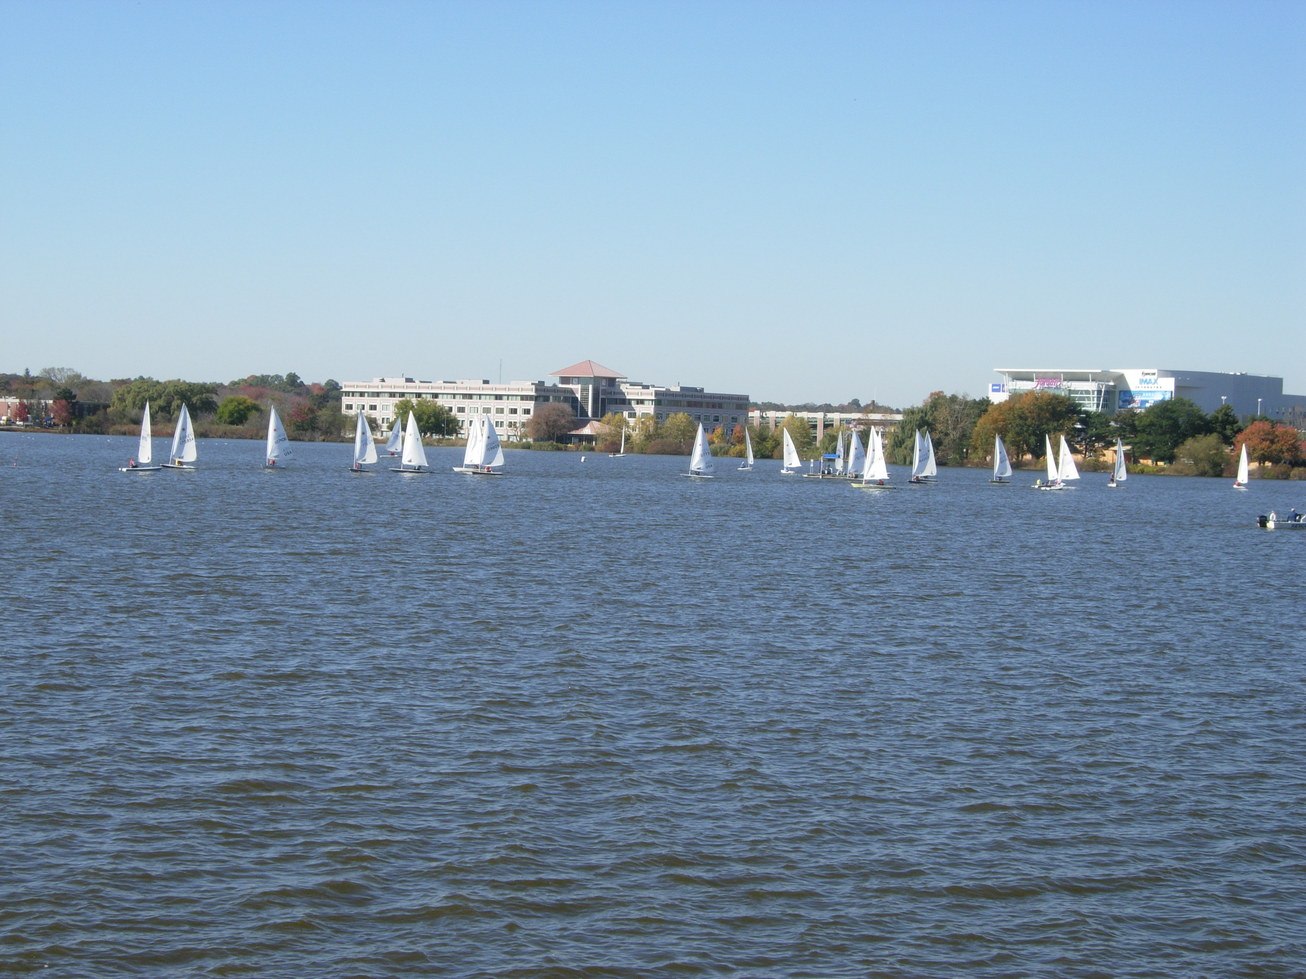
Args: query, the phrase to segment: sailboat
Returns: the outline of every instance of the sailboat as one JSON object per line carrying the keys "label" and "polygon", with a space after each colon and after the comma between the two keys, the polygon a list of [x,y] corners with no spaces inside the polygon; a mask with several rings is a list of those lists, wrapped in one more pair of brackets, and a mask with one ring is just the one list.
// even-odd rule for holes
{"label": "sailboat", "polygon": [[187,406],[183,402],[174,433],[168,462],[163,463],[164,468],[191,470],[195,468],[192,464],[197,458],[196,443]]}
{"label": "sailboat", "polygon": [[1064,435],[1061,435],[1058,462],[1058,479],[1063,485],[1071,481],[1080,479],[1080,475],[1074,462],[1069,445]]}
{"label": "sailboat", "polygon": [[783,455],[782,474],[801,474],[802,468],[802,463],[794,442],[788,430],[782,428]]}
{"label": "sailboat", "polygon": [[1060,436],[1060,446],[1059,455],[1055,457],[1055,462],[1049,435],[1045,435],[1048,482],[1043,484],[1036,483],[1036,488],[1047,490],[1063,490],[1070,489],[1069,482],[1080,478],[1077,468],[1073,460],[1068,443],[1064,435]]}
{"label": "sailboat", "polygon": [[396,417],[393,421],[385,447],[385,451],[391,456],[396,456],[400,454],[402,450],[403,435],[404,435],[399,419]]}
{"label": "sailboat", "polygon": [[409,411],[402,443],[401,465],[397,467],[391,467],[391,471],[399,472],[405,474],[418,474],[430,472],[421,437],[417,424],[414,412]]}
{"label": "sailboat", "polygon": [[1116,488],[1126,481],[1128,475],[1123,444],[1121,438],[1117,437],[1113,473],[1107,485],[1111,488]]}
{"label": "sailboat", "polygon": [[861,475],[865,465],[865,451],[857,433],[854,429],[850,434],[846,476],[851,479],[856,479]]}
{"label": "sailboat", "polygon": [[504,458],[501,444],[494,425],[489,415],[475,416],[470,424],[467,444],[462,465],[453,467],[456,472],[484,475],[501,475]]}
{"label": "sailboat", "polygon": [[372,471],[361,467],[377,462],[378,457],[372,432],[362,410],[358,412],[353,452],[353,462],[350,472],[360,473]]}
{"label": "sailboat", "polygon": [[892,489],[888,482],[889,475],[885,458],[882,439],[877,428],[871,427],[868,433],[868,443],[861,480],[852,482],[852,486],[863,489]]}
{"label": "sailboat", "polygon": [[1057,481],[1057,467],[1055,457],[1049,435],[1045,434],[1045,458],[1047,481],[1035,480],[1034,489],[1063,489],[1064,487],[1056,485]]}
{"label": "sailboat", "polygon": [[745,440],[745,461],[737,468],[741,471],[752,471],[754,464],[754,455],[750,436],[747,427],[744,428]]}
{"label": "sailboat", "polygon": [[1249,479],[1249,464],[1246,443],[1244,443],[1241,448],[1236,478],[1233,487],[1237,490],[1247,490]]}
{"label": "sailboat", "polygon": [[293,455],[293,451],[274,405],[270,407],[270,412],[266,448],[266,468],[272,469],[279,466]]}
{"label": "sailboat", "polygon": [[934,481],[937,471],[932,441],[928,429],[922,437],[921,429],[916,429],[914,438],[912,471],[910,482],[916,484]]}
{"label": "sailboat", "polygon": [[845,446],[842,429],[837,434],[837,439],[834,466],[834,475],[843,475],[845,471]]}
{"label": "sailboat", "polygon": [[1007,451],[1000,435],[995,435],[995,444],[993,458],[993,471],[990,482],[997,484],[1009,484],[1012,471]]}
{"label": "sailboat", "polygon": [[609,454],[609,458],[620,458],[626,456],[625,449],[627,429],[622,425],[620,445],[618,452]]}
{"label": "sailboat", "polygon": [[703,426],[700,421],[695,438],[691,456],[689,472],[680,474],[693,478],[713,478],[713,465],[709,447]]}
{"label": "sailboat", "polygon": [[136,456],[130,460],[128,466],[120,468],[125,472],[155,472],[160,471],[162,467],[157,465],[152,465],[152,434],[149,402],[147,401],[144,407]]}

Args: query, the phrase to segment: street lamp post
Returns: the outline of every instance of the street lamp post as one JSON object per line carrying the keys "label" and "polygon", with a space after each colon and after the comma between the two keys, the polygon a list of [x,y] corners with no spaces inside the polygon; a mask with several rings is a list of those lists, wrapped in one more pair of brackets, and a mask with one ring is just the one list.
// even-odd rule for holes
{"label": "street lamp post", "polygon": [[1261,416],[1262,398],[1258,397],[1257,402],[1257,416]]}

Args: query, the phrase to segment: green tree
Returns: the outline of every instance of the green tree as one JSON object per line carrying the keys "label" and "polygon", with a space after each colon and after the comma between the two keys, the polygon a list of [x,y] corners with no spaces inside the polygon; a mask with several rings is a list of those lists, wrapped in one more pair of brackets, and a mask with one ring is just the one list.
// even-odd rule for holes
{"label": "green tree", "polygon": [[1232,446],[1237,436],[1244,429],[1233,408],[1226,403],[1221,405],[1210,417],[1211,431],[1217,435],[1226,446]]}
{"label": "green tree", "polygon": [[448,437],[456,436],[460,430],[459,421],[454,413],[434,399],[419,399],[410,403],[410,409],[415,416],[419,431],[425,436]]}
{"label": "green tree", "polygon": [[[627,431],[627,418],[623,412],[609,412],[600,419],[600,424],[603,428],[605,433],[600,439],[596,448],[600,451],[615,453],[621,448],[622,431]],[[629,439],[629,431],[626,438]]]}
{"label": "green tree", "polygon": [[559,442],[577,427],[577,418],[571,407],[559,402],[551,402],[537,406],[525,426],[526,435],[533,440]]}
{"label": "green tree", "polygon": [[234,395],[223,399],[217,407],[214,420],[219,424],[235,426],[243,426],[251,416],[262,411],[261,407],[251,399],[242,395]]}
{"label": "green tree", "polygon": [[678,447],[678,451],[688,452],[691,444],[696,435],[698,424],[685,412],[670,414],[661,425],[661,437],[675,443]]}
{"label": "green tree", "polygon": [[1183,398],[1175,398],[1156,402],[1140,413],[1132,443],[1132,448],[1136,456],[1147,457],[1156,462],[1170,463],[1174,461],[1178,447],[1187,440],[1210,432],[1210,420],[1193,401]]}
{"label": "green tree", "polygon": [[[810,457],[813,453],[815,438],[810,426],[807,421],[791,413],[784,420],[781,425],[781,429],[788,432],[800,457]],[[782,435],[776,437],[774,455],[778,455],[782,450]]]}
{"label": "green tree", "polygon": [[627,451],[644,452],[650,443],[656,440],[658,427],[654,415],[645,414],[638,416],[630,427],[628,436]]}
{"label": "green tree", "polygon": [[1101,411],[1082,412],[1074,432],[1073,444],[1085,458],[1099,458],[1106,447],[1113,446],[1118,433],[1110,416]]}
{"label": "green tree", "polygon": [[1222,474],[1229,460],[1229,450],[1218,434],[1210,433],[1187,439],[1177,447],[1172,468],[1173,472],[1183,475],[1218,477]]}

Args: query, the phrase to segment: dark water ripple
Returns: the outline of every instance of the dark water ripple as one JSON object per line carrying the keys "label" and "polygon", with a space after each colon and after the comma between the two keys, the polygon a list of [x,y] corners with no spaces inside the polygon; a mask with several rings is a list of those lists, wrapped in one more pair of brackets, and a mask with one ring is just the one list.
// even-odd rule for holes
{"label": "dark water ripple", "polygon": [[1294,976],[1306,970],[1306,777],[1302,602],[1296,594],[1306,536],[1258,531],[1255,513],[1304,503],[1297,484],[1262,483],[1236,495],[1221,481],[1140,478],[1114,493],[1093,482],[1064,495],[988,486],[982,473],[948,471],[940,486],[875,495],[762,470],[701,485],[676,477],[683,460],[512,453],[509,478],[347,476],[342,446],[304,446],[294,470],[260,473],[254,444],[202,443],[200,473],[117,474],[127,440],[5,435],[0,491],[10,556],[0,733],[5,859],[0,862],[0,974],[26,975],[401,976]]}

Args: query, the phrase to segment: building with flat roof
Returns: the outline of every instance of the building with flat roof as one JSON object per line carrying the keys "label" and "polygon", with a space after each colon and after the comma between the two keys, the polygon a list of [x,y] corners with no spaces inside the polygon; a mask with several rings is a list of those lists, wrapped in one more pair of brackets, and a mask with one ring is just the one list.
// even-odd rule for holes
{"label": "building with flat roof", "polygon": [[702,387],[666,386],[636,382],[589,359],[553,372],[554,381],[516,381],[495,383],[482,379],[423,381],[406,376],[375,378],[368,382],[342,382],[341,410],[349,416],[361,410],[383,428],[393,423],[395,403],[404,398],[436,400],[460,421],[460,434],[465,435],[471,421],[480,414],[491,414],[502,439],[511,440],[525,438],[525,427],[532,413],[545,403],[567,404],[581,423],[620,412],[630,420],[649,415],[661,422],[674,413],[685,413],[709,430],[748,422],[749,395],[711,392]]}
{"label": "building with flat roof", "polygon": [[1183,398],[1193,401],[1208,415],[1227,403],[1241,419],[1260,414],[1291,423],[1306,411],[1306,396],[1284,394],[1282,378],[1241,373],[1223,373],[1151,368],[1107,369],[1072,369],[1050,368],[1025,369],[995,368],[1003,379],[990,385],[990,399],[998,403],[1013,395],[1037,390],[1068,396],[1086,410],[1112,414],[1121,410],[1146,408],[1160,401]]}
{"label": "building with flat roof", "polygon": [[899,412],[846,412],[794,409],[776,409],[772,410],[754,410],[749,413],[750,424],[760,428],[773,430],[781,426],[788,417],[792,415],[806,422],[810,428],[815,439],[819,442],[829,428],[864,431],[873,426],[883,433],[901,423],[903,415]]}

